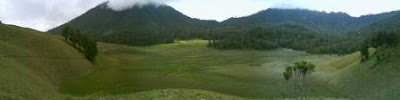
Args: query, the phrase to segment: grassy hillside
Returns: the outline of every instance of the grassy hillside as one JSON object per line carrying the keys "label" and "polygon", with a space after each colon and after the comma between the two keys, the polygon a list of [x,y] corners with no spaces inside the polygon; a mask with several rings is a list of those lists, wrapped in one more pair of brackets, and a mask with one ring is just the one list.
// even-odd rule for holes
{"label": "grassy hillside", "polygon": [[[347,94],[349,99],[350,98],[377,100],[397,100],[400,96],[400,83],[399,85],[400,79],[400,67],[399,69],[400,61],[400,57],[399,59],[400,53],[400,48],[398,47],[396,48],[382,49],[378,49],[376,54],[373,54],[371,58],[367,61],[362,63],[357,62],[349,65],[338,73],[335,78],[332,82],[332,84],[345,94]],[[385,59],[378,62],[376,55],[378,54],[382,54],[386,55]]]}
{"label": "grassy hillside", "polygon": [[0,25],[0,81],[0,99],[20,99],[24,100],[28,99],[31,100],[47,98],[50,99],[57,99],[61,98],[58,93],[58,85],[63,81],[87,74],[93,69],[92,64],[85,59],[82,55],[59,38],[36,31],[9,25]]}

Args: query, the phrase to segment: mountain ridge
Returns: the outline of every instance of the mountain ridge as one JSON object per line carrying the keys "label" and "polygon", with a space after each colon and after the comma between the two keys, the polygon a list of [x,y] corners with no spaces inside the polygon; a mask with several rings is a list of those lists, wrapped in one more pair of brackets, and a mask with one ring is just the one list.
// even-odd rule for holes
{"label": "mountain ridge", "polygon": [[108,1],[95,7],[78,17],[56,28],[49,30],[50,33],[59,34],[62,28],[68,25],[79,30],[93,38],[103,42],[131,45],[150,45],[166,43],[171,43],[176,39],[206,38],[207,33],[214,32],[222,27],[263,27],[265,28],[283,25],[298,25],[312,30],[324,35],[337,36],[357,36],[365,28],[371,24],[382,19],[388,18],[395,15],[400,14],[400,11],[394,11],[377,14],[360,16],[361,17],[353,17],[346,13],[340,12],[324,12],[306,9],[292,9],[270,8],[248,16],[235,18],[231,18],[221,22],[218,22],[214,20],[202,20],[190,17],[176,10],[172,7],[167,5],[159,5],[150,3],[142,6],[134,6],[128,9],[117,11],[107,6]]}

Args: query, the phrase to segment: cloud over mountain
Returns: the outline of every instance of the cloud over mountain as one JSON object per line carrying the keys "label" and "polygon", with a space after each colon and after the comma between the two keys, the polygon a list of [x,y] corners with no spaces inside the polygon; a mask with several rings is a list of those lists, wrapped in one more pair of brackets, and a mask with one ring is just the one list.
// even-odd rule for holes
{"label": "cloud over mountain", "polygon": [[172,1],[174,0],[110,0],[108,4],[109,7],[114,10],[118,11],[131,8],[132,7],[137,6],[141,6],[149,4],[162,5],[168,2]]}

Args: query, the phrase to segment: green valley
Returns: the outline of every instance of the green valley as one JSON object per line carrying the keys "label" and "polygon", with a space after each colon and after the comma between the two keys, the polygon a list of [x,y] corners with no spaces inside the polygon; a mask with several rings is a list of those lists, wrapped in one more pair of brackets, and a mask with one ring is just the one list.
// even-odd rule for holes
{"label": "green valley", "polygon": [[[112,95],[132,93],[157,89],[184,88],[213,91],[221,93],[251,98],[281,98],[292,97],[291,92],[287,89],[291,87],[282,77],[282,73],[286,65],[299,60],[309,60],[317,65],[317,72],[312,76],[312,82],[307,84],[311,86],[307,95],[310,97],[318,97],[341,98],[345,96],[331,88],[334,88],[329,83],[339,71],[331,65],[348,56],[324,55],[318,55],[287,49],[280,49],[268,51],[243,50],[218,50],[207,48],[207,42],[202,40],[192,40],[190,41],[179,41],[173,44],[169,44],[146,47],[134,46],[135,47],[103,43],[99,46],[100,54],[95,64],[98,68],[92,73],[88,75],[74,80],[66,81],[61,85],[61,92],[69,94],[78,95],[98,94],[103,95]],[[356,57],[355,63],[360,60]]]}
{"label": "green valley", "polygon": [[[400,93],[400,11],[386,9],[378,13],[370,14],[374,11],[365,11],[369,14],[358,16],[345,12],[329,12],[312,9],[285,7],[259,9],[251,14],[238,16],[224,16],[225,20],[212,19],[193,17],[197,14],[210,15],[225,15],[230,13],[211,7],[216,2],[211,2],[199,1],[189,5],[177,6],[185,0],[120,0],[107,0],[61,1],[41,2],[4,0],[0,2],[0,100],[399,100]],[[248,13],[255,1],[251,0],[231,1],[244,5],[250,9],[238,9]],[[207,9],[207,13],[197,10],[187,13],[199,6]],[[273,1],[257,1],[266,3]],[[252,2],[247,5],[242,2]]]}

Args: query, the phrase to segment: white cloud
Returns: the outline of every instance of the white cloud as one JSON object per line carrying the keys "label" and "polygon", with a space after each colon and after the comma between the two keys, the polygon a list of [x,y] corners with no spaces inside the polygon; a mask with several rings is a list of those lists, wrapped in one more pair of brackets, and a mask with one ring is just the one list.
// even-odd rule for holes
{"label": "white cloud", "polygon": [[28,27],[42,31],[45,31],[51,28],[55,27],[72,19],[78,16],[83,13],[87,10],[91,8],[104,1],[105,0],[45,0],[41,1],[37,0],[0,0],[0,19],[3,23],[12,24],[24,27]]}
{"label": "white cloud", "polygon": [[191,17],[193,17],[201,19],[212,19],[220,21],[224,20],[231,17],[238,17],[248,15],[250,15],[264,9],[268,8],[271,4],[267,2],[264,2],[252,0],[180,0],[182,1],[168,3],[176,9]]}

